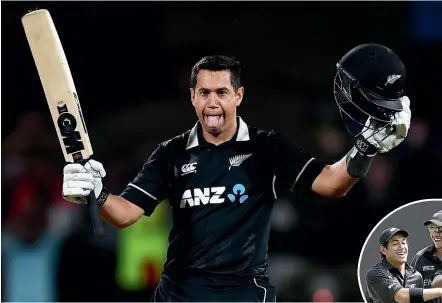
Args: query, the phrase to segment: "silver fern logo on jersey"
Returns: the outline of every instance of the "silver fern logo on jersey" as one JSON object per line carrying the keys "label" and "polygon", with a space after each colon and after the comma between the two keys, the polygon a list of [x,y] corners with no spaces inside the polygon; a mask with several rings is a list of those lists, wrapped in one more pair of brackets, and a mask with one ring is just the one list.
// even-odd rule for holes
{"label": "silver fern logo on jersey", "polygon": [[230,167],[237,166],[235,167],[239,166],[247,159],[253,154],[251,153],[249,154],[243,155],[239,155],[229,158],[230,166],[229,165],[229,170],[232,168]]}

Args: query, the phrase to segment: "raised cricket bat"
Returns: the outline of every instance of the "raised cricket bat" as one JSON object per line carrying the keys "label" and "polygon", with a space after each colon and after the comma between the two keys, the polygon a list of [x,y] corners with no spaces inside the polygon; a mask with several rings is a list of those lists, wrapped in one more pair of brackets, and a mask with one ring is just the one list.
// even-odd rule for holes
{"label": "raised cricket bat", "polygon": [[[30,12],[22,17],[22,22],[25,32],[37,69],[40,78],[57,134],[66,162],[77,163],[83,164],[93,155],[93,151],[83,116],[77,93],[66,57],[54,23],[48,10],[41,9]],[[98,205],[94,194],[92,192],[87,199],[91,217],[91,222],[96,236],[103,236],[103,231],[100,219]]]}

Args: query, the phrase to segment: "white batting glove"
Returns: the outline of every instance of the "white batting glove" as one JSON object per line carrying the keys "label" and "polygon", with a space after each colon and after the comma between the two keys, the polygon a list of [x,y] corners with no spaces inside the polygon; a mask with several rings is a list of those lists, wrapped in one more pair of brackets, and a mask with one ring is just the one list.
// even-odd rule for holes
{"label": "white batting glove", "polygon": [[[79,204],[86,204],[87,202],[86,197],[93,191],[96,198],[102,200],[108,196],[103,197],[103,187],[102,178],[106,177],[106,172],[103,166],[100,162],[93,160],[89,160],[84,166],[76,163],[68,164],[64,167],[63,190],[63,198],[67,201]],[[103,204],[105,200],[98,202]]]}
{"label": "white batting glove", "polygon": [[395,114],[394,119],[392,123],[393,128],[389,127],[384,128],[374,129],[377,122],[370,118],[366,121],[364,130],[361,135],[371,144],[377,148],[380,153],[385,153],[391,150],[397,146],[405,139],[408,134],[411,122],[411,117],[410,102],[409,97],[405,96],[400,99],[403,106],[403,110]]}

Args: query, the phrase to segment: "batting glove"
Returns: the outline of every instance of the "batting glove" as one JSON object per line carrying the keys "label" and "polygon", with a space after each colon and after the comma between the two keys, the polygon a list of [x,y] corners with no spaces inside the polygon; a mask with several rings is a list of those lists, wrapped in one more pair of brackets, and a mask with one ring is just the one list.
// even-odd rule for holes
{"label": "batting glove", "polygon": [[410,128],[411,120],[410,100],[406,95],[400,99],[403,106],[403,110],[395,114],[394,119],[390,127],[382,127],[376,128],[377,122],[369,118],[365,124],[365,128],[362,133],[362,136],[381,153],[385,153],[391,150],[400,144],[406,137]]}
{"label": "batting glove", "polygon": [[78,204],[86,204],[87,200],[86,198],[92,191],[100,205],[104,204],[109,193],[103,185],[102,180],[106,175],[106,172],[103,166],[100,162],[93,160],[89,160],[84,166],[76,163],[68,164],[64,167],[63,190],[63,196],[66,201],[72,202]]}

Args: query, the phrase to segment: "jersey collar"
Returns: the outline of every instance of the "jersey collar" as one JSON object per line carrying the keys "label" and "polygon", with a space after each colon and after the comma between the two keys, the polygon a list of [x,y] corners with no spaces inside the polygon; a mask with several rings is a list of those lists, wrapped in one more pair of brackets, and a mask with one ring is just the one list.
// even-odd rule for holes
{"label": "jersey collar", "polygon": [[[200,133],[201,131],[201,126],[199,120],[191,130],[189,136],[187,144],[186,149],[189,149],[200,145],[200,141],[204,140],[204,139]],[[241,117],[237,117],[239,127],[236,133],[233,138],[237,141],[249,141],[250,139],[248,125],[243,121]]]}
{"label": "jersey collar", "polygon": [[[382,262],[381,261],[383,267],[388,270],[395,269],[396,269],[392,264],[385,259],[383,259]],[[411,267],[408,263],[407,261],[405,264],[405,267],[406,271],[413,271],[413,267]]]}

